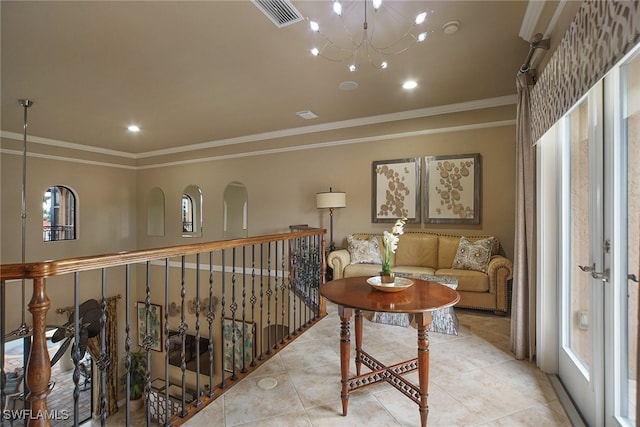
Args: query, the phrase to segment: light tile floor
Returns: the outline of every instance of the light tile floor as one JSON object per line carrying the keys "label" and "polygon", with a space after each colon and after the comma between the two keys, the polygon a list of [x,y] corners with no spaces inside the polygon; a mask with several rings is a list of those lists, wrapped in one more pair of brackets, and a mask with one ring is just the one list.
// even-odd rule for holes
{"label": "light tile floor", "polygon": [[[210,426],[274,427],[291,426],[335,427],[344,426],[419,426],[418,406],[388,384],[377,384],[350,394],[348,416],[343,417],[340,398],[339,321],[336,306],[329,304],[329,315],[186,423],[187,427]],[[460,324],[458,336],[430,333],[429,426],[571,426],[546,376],[529,362],[515,360],[509,350],[509,319],[479,312],[457,309]],[[383,363],[397,362],[415,357],[417,338],[416,329],[378,324],[364,320],[363,348]],[[279,384],[271,390],[263,390],[256,385],[264,377],[276,378]],[[113,416],[108,425],[124,425]],[[417,383],[417,372],[406,376]],[[138,425],[140,420],[134,419],[130,425]]]}

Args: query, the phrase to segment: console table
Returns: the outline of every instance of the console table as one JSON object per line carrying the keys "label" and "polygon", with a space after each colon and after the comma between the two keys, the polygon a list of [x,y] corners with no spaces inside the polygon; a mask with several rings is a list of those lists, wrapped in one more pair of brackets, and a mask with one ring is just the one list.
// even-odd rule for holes
{"label": "console table", "polygon": [[[349,394],[353,391],[382,381],[386,381],[413,401],[418,404],[422,427],[427,425],[428,406],[427,402],[429,359],[429,346],[427,330],[431,322],[431,311],[453,306],[461,299],[456,291],[439,283],[417,279],[412,279],[416,283],[405,291],[389,293],[376,290],[366,283],[367,277],[352,277],[326,282],[319,287],[322,296],[337,304],[341,321],[340,332],[340,350],[343,416],[347,415]],[[380,312],[413,314],[417,327],[417,357],[391,366],[384,365],[362,349],[362,310]],[[355,310],[355,330],[356,350],[355,354],[356,376],[349,378],[350,332],[349,321]],[[418,386],[405,379],[403,375],[418,369],[419,382]],[[361,375],[362,363],[372,371]]]}

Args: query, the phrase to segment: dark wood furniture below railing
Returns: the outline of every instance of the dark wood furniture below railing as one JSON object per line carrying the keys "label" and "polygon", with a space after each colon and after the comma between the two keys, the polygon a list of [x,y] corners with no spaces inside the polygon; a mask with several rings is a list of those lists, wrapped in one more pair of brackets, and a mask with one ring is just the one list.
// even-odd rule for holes
{"label": "dark wood furniture below railing", "polygon": [[[458,302],[460,297],[456,291],[438,283],[414,279],[415,285],[403,291],[390,293],[378,291],[367,284],[367,277],[353,277],[332,281],[321,285],[320,292],[322,296],[339,305],[339,315],[341,320],[340,337],[340,351],[342,388],[341,392],[343,415],[347,415],[349,393],[384,380],[418,404],[422,427],[426,426],[428,411],[427,398],[429,362],[429,346],[427,330],[431,322],[431,311],[452,306]],[[417,326],[418,346],[417,357],[391,366],[385,366],[362,349],[362,310],[395,313],[413,313]],[[353,311],[355,311],[356,369],[356,376],[349,378],[350,334],[349,324]],[[418,386],[405,379],[403,375],[418,369],[419,382]],[[372,370],[361,375],[361,364]]]}

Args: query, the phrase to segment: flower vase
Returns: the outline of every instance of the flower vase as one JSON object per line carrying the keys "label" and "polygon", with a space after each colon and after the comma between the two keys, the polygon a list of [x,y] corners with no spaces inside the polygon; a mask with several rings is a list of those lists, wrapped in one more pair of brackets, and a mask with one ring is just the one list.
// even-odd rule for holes
{"label": "flower vase", "polygon": [[381,283],[393,283],[395,280],[395,276],[393,272],[382,272],[382,270],[379,274]]}

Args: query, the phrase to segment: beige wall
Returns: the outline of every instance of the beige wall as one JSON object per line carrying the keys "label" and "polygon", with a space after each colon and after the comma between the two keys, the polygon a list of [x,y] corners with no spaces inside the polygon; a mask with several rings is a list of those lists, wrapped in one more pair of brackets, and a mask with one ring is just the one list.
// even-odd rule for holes
{"label": "beige wall", "polygon": [[[498,237],[508,258],[513,256],[515,150],[514,145],[514,129],[515,106],[503,107],[365,126],[210,149],[205,152],[193,152],[152,160],[159,161],[188,160],[187,164],[132,168],[130,159],[106,159],[101,154],[77,153],[84,163],[70,160],[74,152],[31,143],[28,160],[26,261],[37,261],[223,239],[222,204],[224,189],[233,180],[247,185],[250,236],[288,231],[288,225],[304,223],[329,229],[329,212],[315,209],[315,193],[329,189],[347,192],[347,207],[335,211],[334,239],[339,247],[343,245],[347,235],[353,232],[382,231],[390,226],[371,222],[371,169],[373,161],[437,155],[478,153],[482,154],[482,201],[481,224],[464,226],[411,224],[407,228],[461,233],[494,235]],[[21,262],[20,196],[22,180],[21,142],[2,139],[1,172],[1,247],[0,260],[3,264]],[[79,240],[42,243],[42,197],[48,186],[67,185],[77,193],[79,205]],[[203,193],[203,211],[204,229],[202,238],[181,238],[180,200],[184,188],[191,184],[199,185]],[[146,214],[148,192],[157,185],[165,194],[165,236],[147,236]],[[52,283],[49,289],[53,309],[69,305],[73,302],[69,279],[62,285]],[[82,299],[100,296],[97,287],[88,288],[84,285],[81,294]],[[118,277],[107,294],[123,293],[122,278]],[[10,299],[21,297],[16,286],[9,284],[7,292]],[[142,297],[143,290],[132,289],[133,294]],[[139,164],[149,163],[151,159],[138,159]]]}
{"label": "beige wall", "polygon": [[[512,124],[466,130],[458,130],[462,124],[477,123],[479,118],[488,122],[514,118],[514,108],[501,108],[494,111],[428,120],[427,127],[446,122],[447,131],[415,136],[386,137],[389,133],[402,134],[398,123],[389,124],[378,129],[378,137],[368,134],[366,142],[351,142],[356,137],[349,133],[349,139],[340,139],[334,134],[330,135],[332,143],[307,148],[276,153],[234,158],[225,152],[224,159],[139,170],[138,178],[138,242],[140,247],[163,246],[184,243],[190,239],[181,238],[180,219],[180,201],[182,192],[187,185],[196,183],[203,191],[204,224],[203,241],[222,239],[222,204],[224,188],[232,181],[244,182],[248,190],[249,210],[249,236],[286,231],[290,224],[305,224],[329,228],[329,212],[315,209],[315,193],[332,189],[347,192],[347,208],[334,211],[334,238],[337,246],[343,245],[347,235],[354,232],[387,230],[389,224],[371,223],[371,170],[373,161],[437,155],[478,153],[482,154],[482,202],[481,223],[477,225],[438,225],[410,224],[407,228],[473,234],[490,234],[498,237],[508,257],[512,259],[513,254],[515,151],[514,139],[515,129]],[[156,185],[166,193],[165,237],[146,237],[146,199],[149,192]],[[423,130],[415,120],[407,124],[412,132]]]}

